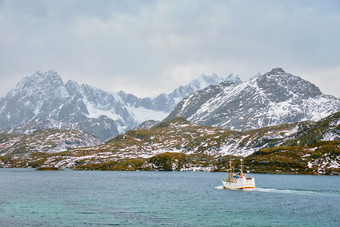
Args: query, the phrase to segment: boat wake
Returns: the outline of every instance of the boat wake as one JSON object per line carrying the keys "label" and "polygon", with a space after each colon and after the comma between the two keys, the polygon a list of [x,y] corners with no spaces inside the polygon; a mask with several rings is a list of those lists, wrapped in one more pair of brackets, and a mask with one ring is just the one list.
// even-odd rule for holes
{"label": "boat wake", "polygon": [[264,192],[270,193],[274,193],[291,194],[312,194],[316,193],[312,191],[307,191],[286,189],[278,189],[262,188],[257,188],[253,189],[253,191]]}
{"label": "boat wake", "polygon": [[214,188],[220,190],[225,188],[223,188],[223,185],[219,185],[221,186],[217,186]]}
{"label": "boat wake", "polygon": [[269,193],[273,193],[290,194],[307,195],[317,195],[340,196],[340,194],[332,192],[318,191],[307,190],[301,189],[279,189],[261,188],[256,188],[254,189],[250,189],[253,191],[264,192]]}
{"label": "boat wake", "polygon": [[[251,189],[244,189],[241,191],[251,191],[268,193],[272,193],[289,194],[310,195],[317,195],[340,196],[340,194],[336,192],[332,192],[316,191],[307,190],[299,189],[280,189],[262,188],[255,188]],[[219,186],[217,186],[214,188],[219,190],[224,189],[223,185]]]}

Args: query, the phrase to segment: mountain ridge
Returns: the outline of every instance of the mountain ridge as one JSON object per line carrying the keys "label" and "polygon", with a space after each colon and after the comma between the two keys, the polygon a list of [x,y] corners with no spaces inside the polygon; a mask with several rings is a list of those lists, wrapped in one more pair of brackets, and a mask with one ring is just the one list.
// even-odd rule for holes
{"label": "mountain ridge", "polygon": [[320,90],[313,84],[297,76],[287,73],[282,68],[277,68],[261,76],[240,84],[223,83],[203,89],[183,99],[169,115],[165,120],[169,120],[177,116],[182,116],[195,123],[204,125],[245,131],[263,127],[307,120],[311,120],[315,121],[340,110],[340,99],[332,96],[322,94]]}
{"label": "mountain ridge", "polygon": [[[49,126],[56,128],[62,128],[79,129],[97,135],[103,140],[108,139],[135,127],[146,120],[161,120],[167,116],[172,108],[185,96],[211,83],[217,84],[225,79],[214,74],[210,76],[203,75],[197,79],[184,86],[180,86],[171,93],[167,94],[161,94],[153,99],[149,98],[140,98],[122,91],[116,92],[108,92],[90,85],[84,84],[79,84],[75,81],[70,80],[64,84],[60,76],[53,69],[44,73],[38,71],[34,74],[24,78],[5,96],[0,98],[0,129],[11,128],[6,131],[25,131],[21,129],[17,130],[12,128],[18,126],[23,128],[26,123],[32,121],[30,124],[37,123],[37,128],[41,128],[43,122],[51,118]],[[101,131],[102,125],[106,128]],[[238,78],[234,74],[233,79]],[[37,119],[41,119],[40,124]],[[52,120],[55,124],[51,124]]]}
{"label": "mountain ridge", "polygon": [[122,91],[116,92],[108,92],[90,85],[77,83],[71,80],[64,84],[60,76],[54,71],[38,72],[21,80],[5,97],[0,98],[0,132],[30,133],[34,129],[42,129],[48,127],[59,129],[78,129],[96,135],[104,141],[136,127],[145,121],[151,120],[160,121],[164,119],[168,120],[177,116],[183,116],[194,123],[244,131],[271,125],[308,120],[318,120],[332,113],[340,110],[340,100],[334,97],[322,94],[319,88],[297,76],[287,73],[281,68],[276,68],[262,75],[258,73],[248,81],[244,82],[235,74],[229,74],[225,79],[214,74],[209,76],[203,75],[184,86],[179,87],[169,94],[161,94],[153,98],[140,98]]}

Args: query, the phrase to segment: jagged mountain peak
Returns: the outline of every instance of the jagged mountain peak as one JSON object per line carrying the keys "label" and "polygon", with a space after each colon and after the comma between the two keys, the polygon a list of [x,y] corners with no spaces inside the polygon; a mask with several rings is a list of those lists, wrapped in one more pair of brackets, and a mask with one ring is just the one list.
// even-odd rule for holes
{"label": "jagged mountain peak", "polygon": [[192,87],[198,90],[206,87],[212,84],[216,84],[222,82],[223,80],[223,78],[214,73],[211,75],[207,75],[203,74],[199,77],[196,79],[192,80],[189,84],[184,86],[179,86],[182,87]]}
{"label": "jagged mountain peak", "polygon": [[75,96],[82,97],[81,92],[81,87],[76,81],[70,80],[65,84],[65,86],[68,92],[71,96]]}
{"label": "jagged mountain peak", "polygon": [[228,75],[225,80],[228,81],[232,82],[236,84],[238,84],[242,83],[242,81],[240,77],[236,74],[234,73],[232,73]]}
{"label": "jagged mountain peak", "polygon": [[[158,110],[163,112],[164,113],[168,113],[172,111],[177,104],[179,102],[185,97],[197,91],[205,88],[211,85],[216,85],[224,81],[225,79],[221,77],[214,73],[210,75],[203,74],[196,79],[192,80],[192,81],[185,85],[180,86],[168,94],[161,94],[151,100],[150,101],[154,107]],[[153,119],[156,120],[163,120],[161,119]]]}
{"label": "jagged mountain peak", "polygon": [[95,97],[96,96],[102,98],[113,95],[113,92],[104,91],[104,90],[93,86],[88,84],[79,84],[78,82],[71,80],[69,80],[65,85],[66,88],[68,92],[71,96],[76,96],[82,98],[86,97],[90,98],[90,99]]}
{"label": "jagged mountain peak", "polygon": [[32,101],[31,98],[35,99],[35,103],[41,100],[45,100],[49,99],[53,97],[58,97],[63,99],[69,96],[66,90],[63,82],[61,78],[56,71],[50,70],[46,72],[37,71],[33,74],[24,78],[17,84],[16,88],[10,91],[7,95],[8,98],[12,97],[12,98],[16,97],[18,103],[23,102],[27,104]]}
{"label": "jagged mountain peak", "polygon": [[305,80],[298,76],[293,75],[284,71],[284,70],[280,68],[276,68],[266,73],[262,76],[256,79],[257,84],[267,95],[271,100],[276,102],[281,101],[287,100],[291,98],[303,99],[315,97],[322,94],[319,88],[310,82]]}
{"label": "jagged mountain peak", "polygon": [[56,71],[52,70],[50,70],[46,72],[37,71],[33,74],[24,78],[18,83],[16,88],[19,89],[31,88],[43,86],[64,86],[63,82],[61,78]]}
{"label": "jagged mountain peak", "polygon": [[79,83],[73,80],[69,80],[65,85],[67,87],[78,87],[81,85],[77,84]]}
{"label": "jagged mountain peak", "polygon": [[269,72],[265,74],[277,75],[287,73],[281,68],[274,68]]}
{"label": "jagged mountain peak", "polygon": [[259,72],[257,73],[248,80],[253,80],[257,78],[262,76],[263,75]]}

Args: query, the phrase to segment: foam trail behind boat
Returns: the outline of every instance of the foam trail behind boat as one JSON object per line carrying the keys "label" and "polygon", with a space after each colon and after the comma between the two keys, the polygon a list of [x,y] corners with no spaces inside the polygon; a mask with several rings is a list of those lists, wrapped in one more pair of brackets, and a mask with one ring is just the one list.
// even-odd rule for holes
{"label": "foam trail behind boat", "polygon": [[279,189],[261,188],[254,188],[256,189],[252,189],[252,191],[264,192],[271,193],[292,194],[309,195],[317,195],[315,194],[321,195],[321,194],[325,196],[333,196],[340,197],[340,194],[335,192],[321,192],[308,190],[294,189]]}

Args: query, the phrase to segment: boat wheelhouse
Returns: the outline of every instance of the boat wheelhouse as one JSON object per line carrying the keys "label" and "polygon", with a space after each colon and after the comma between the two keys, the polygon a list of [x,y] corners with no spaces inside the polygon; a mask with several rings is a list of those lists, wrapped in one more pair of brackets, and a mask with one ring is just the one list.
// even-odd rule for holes
{"label": "boat wheelhouse", "polygon": [[250,189],[255,188],[255,181],[254,177],[247,177],[246,174],[243,173],[243,161],[241,158],[241,168],[239,173],[235,173],[234,174],[233,167],[230,159],[230,162],[228,172],[228,173],[225,179],[222,180],[223,186],[224,188],[229,189]]}

